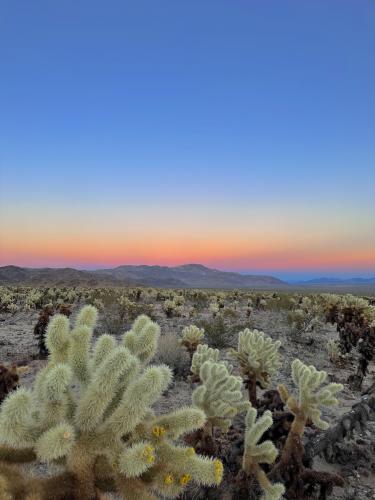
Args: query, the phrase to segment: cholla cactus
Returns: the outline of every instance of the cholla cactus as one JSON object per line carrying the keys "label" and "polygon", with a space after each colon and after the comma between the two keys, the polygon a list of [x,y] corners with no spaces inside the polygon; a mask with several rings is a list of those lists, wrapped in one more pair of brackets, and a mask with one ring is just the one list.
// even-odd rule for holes
{"label": "cholla cactus", "polygon": [[304,297],[300,302],[297,309],[289,312],[287,318],[289,324],[291,328],[291,333],[295,336],[299,336],[305,333],[313,331],[321,325],[322,310],[321,305],[317,303],[312,301],[312,299],[308,297]]}
{"label": "cholla cactus", "polygon": [[180,316],[182,312],[182,308],[173,300],[168,299],[164,301],[163,305],[163,309],[167,317]]}
{"label": "cholla cactus", "polygon": [[273,464],[278,454],[278,452],[271,440],[264,441],[259,444],[259,442],[266,430],[270,428],[273,422],[271,411],[266,411],[261,417],[257,418],[257,410],[251,407],[248,411],[245,418],[245,423],[246,427],[245,431],[244,450],[242,465],[242,469],[246,472],[247,475],[252,475],[256,477],[264,492],[263,500],[277,500],[281,497],[285,490],[284,486],[281,483],[271,484],[264,471],[260,466],[261,463],[269,464]]}
{"label": "cholla cactus", "polygon": [[[171,382],[171,370],[165,365],[143,367],[154,354],[159,328],[145,316],[138,318],[130,332],[125,333],[120,346],[110,335],[103,335],[96,342],[91,355],[91,342],[96,315],[96,309],[86,305],[79,314],[74,328],[70,330],[69,319],[61,315],[55,316],[48,325],[47,342],[50,353],[49,363],[38,375],[32,390],[21,388],[9,395],[3,403],[0,413],[0,457],[4,461],[0,468],[0,497],[46,500],[51,499],[62,500],[66,498],[85,500],[98,498],[101,491],[115,491],[127,500],[140,499],[154,499],[157,493],[172,499],[180,495],[190,480],[206,485],[217,485],[221,481],[223,469],[220,461],[196,455],[193,449],[175,445],[173,441],[185,433],[203,426],[205,422],[204,412],[195,407],[186,407],[162,416],[155,415],[150,408]],[[5,463],[30,462],[36,459],[65,466],[65,471],[52,478],[28,478]]]}
{"label": "cholla cactus", "polygon": [[343,486],[343,481],[340,476],[326,472],[314,471],[305,467],[303,463],[304,450],[302,443],[302,438],[306,423],[310,419],[314,425],[321,429],[326,429],[330,426],[321,417],[321,406],[331,406],[337,404],[336,394],[344,387],[340,384],[331,383],[321,388],[327,377],[327,372],[319,371],[313,366],[306,366],[300,360],[295,359],[292,364],[292,378],[299,390],[298,399],[291,395],[283,384],[278,389],[283,402],[287,405],[294,416],[294,419],[279,461],[271,472],[273,479],[282,480],[287,489],[287,498],[306,498],[305,491],[320,485],[322,493],[331,491],[333,486]]}
{"label": "cholla cactus", "polygon": [[290,394],[283,384],[279,386],[280,395],[283,401],[289,408],[295,417],[293,424],[295,430],[301,435],[308,418],[320,429],[327,429],[330,425],[321,419],[321,413],[320,406],[331,406],[339,403],[335,395],[344,388],[342,384],[331,383],[322,388],[319,387],[325,382],[328,374],[324,371],[319,371],[312,365],[308,366],[302,363],[299,359],[295,359],[292,364],[292,378],[299,391],[298,401]]}
{"label": "cholla cactus", "polygon": [[122,295],[118,298],[117,302],[119,306],[119,311],[121,318],[125,318],[132,307],[133,303],[129,300],[129,298],[124,295]]}
{"label": "cholla cactus", "polygon": [[10,303],[8,306],[8,311],[13,314],[17,312],[19,308],[17,304],[15,303]]}
{"label": "cholla cactus", "polygon": [[199,378],[200,370],[204,362],[209,361],[216,363],[219,362],[220,357],[220,353],[218,349],[214,349],[205,344],[199,344],[197,349],[192,358],[191,367],[191,371],[193,375],[196,380],[200,380]]}
{"label": "cholla cactus", "polygon": [[341,355],[338,342],[332,339],[331,339],[327,341],[326,346],[330,361],[335,364],[338,364],[340,360],[341,356]]}
{"label": "cholla cactus", "polygon": [[257,305],[259,310],[265,310],[267,306],[267,301],[263,298],[261,299],[260,299]]}
{"label": "cholla cactus", "polygon": [[244,401],[241,389],[242,383],[242,379],[230,374],[226,366],[221,363],[217,363],[210,361],[205,361],[201,367],[200,372],[201,385],[194,390],[192,400],[194,405],[204,411],[207,417],[206,429],[210,435],[214,426],[219,427],[222,431],[227,432],[233,418],[236,414],[248,409],[251,403]]}
{"label": "cholla cactus", "polygon": [[93,301],[93,305],[97,310],[102,311],[103,311],[105,307],[104,303],[101,299],[95,298]]}
{"label": "cholla cactus", "polygon": [[34,309],[38,307],[41,307],[41,303],[43,295],[38,289],[31,289],[27,295],[26,297],[25,304],[26,309]]}
{"label": "cholla cactus", "polygon": [[219,313],[220,309],[219,304],[217,302],[213,302],[209,305],[209,309],[213,316],[214,318]]}
{"label": "cholla cactus", "polygon": [[191,326],[184,327],[182,331],[182,336],[181,343],[186,349],[191,357],[192,357],[197,348],[198,345],[202,344],[204,337],[204,330],[199,328],[194,325],[189,325]]}
{"label": "cholla cactus", "polygon": [[0,287],[0,311],[3,312],[14,312],[11,310],[15,304],[15,300],[16,300],[15,296],[8,288],[4,287]]}
{"label": "cholla cactus", "polygon": [[140,360],[143,365],[144,365],[150,362],[154,356],[157,350],[157,346],[160,334],[160,328],[158,324],[152,321],[145,315],[140,315],[135,321],[131,329],[125,333],[122,343],[128,350]]}
{"label": "cholla cactus", "polygon": [[220,350],[212,348],[205,344],[199,344],[196,351],[193,356],[191,364],[192,380],[194,382],[200,381],[200,370],[202,366],[206,361],[210,361],[214,363],[218,363],[224,365],[227,369],[229,373],[232,373],[233,367],[226,361],[220,361]]}
{"label": "cholla cactus", "polygon": [[272,376],[277,370],[280,365],[280,362],[278,350],[281,344],[281,341],[274,341],[262,332],[255,330],[246,329],[239,333],[238,346],[237,350],[231,349],[232,355],[240,361],[241,374],[245,381],[249,394],[249,399],[254,407],[257,403],[256,387],[258,383],[263,388],[267,388]]}

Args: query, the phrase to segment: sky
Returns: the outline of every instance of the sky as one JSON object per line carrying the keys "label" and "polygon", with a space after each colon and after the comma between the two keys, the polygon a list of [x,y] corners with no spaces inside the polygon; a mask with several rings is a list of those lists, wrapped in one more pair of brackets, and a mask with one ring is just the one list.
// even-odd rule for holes
{"label": "sky", "polygon": [[0,265],[96,268],[127,264],[175,265],[194,262],[221,269],[274,275],[287,279],[320,276],[375,276],[375,2],[371,0],[170,0],[96,1],[3,0],[0,4]]}

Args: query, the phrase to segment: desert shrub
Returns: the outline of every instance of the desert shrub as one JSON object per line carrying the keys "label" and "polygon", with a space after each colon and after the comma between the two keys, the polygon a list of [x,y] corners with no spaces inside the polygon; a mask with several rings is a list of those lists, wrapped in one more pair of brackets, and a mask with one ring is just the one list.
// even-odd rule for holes
{"label": "desert shrub", "polygon": [[208,303],[209,297],[207,293],[207,292],[200,290],[193,290],[191,294],[191,299],[193,302],[197,310],[202,310],[206,308]]}
{"label": "desert shrub", "polygon": [[19,377],[29,369],[25,366],[19,368],[16,364],[12,364],[10,367],[2,364],[0,364],[0,404],[6,396],[17,388],[19,384]]}
{"label": "desert shrub", "polygon": [[133,302],[126,297],[122,295],[117,299],[118,309],[118,313],[121,318],[128,321],[132,321],[141,314],[145,314],[152,318],[154,317],[154,308],[152,304],[149,304],[137,302]]}
{"label": "desert shrub", "polygon": [[143,292],[142,288],[133,288],[135,289],[130,289],[128,292],[129,297],[132,301],[136,301],[136,302],[140,301]]}
{"label": "desert shrub", "polygon": [[179,340],[176,335],[170,333],[160,336],[155,362],[168,365],[173,371],[175,375],[182,378],[186,378],[189,374],[190,362],[190,357],[187,351],[181,347]]}
{"label": "desert shrub", "polygon": [[222,314],[224,318],[229,319],[233,319],[237,317],[237,313],[236,310],[230,307],[226,307],[222,310]]}
{"label": "desert shrub", "polygon": [[111,335],[117,336],[123,333],[129,325],[128,319],[118,313],[118,306],[115,304],[111,304],[113,305],[106,306],[101,313],[102,327],[102,331]]}
{"label": "desert shrub", "polygon": [[227,325],[225,324],[224,320],[221,316],[217,316],[209,321],[202,320],[199,325],[205,332],[206,339],[209,346],[220,349],[225,348],[229,346],[233,340],[233,335],[228,329]]}
{"label": "desert shrub", "polygon": [[270,310],[279,311],[283,311],[283,310],[287,311],[292,309],[295,305],[293,298],[291,298],[290,294],[286,294],[284,293],[282,294],[277,294],[274,298],[274,296],[267,301],[267,308]]}

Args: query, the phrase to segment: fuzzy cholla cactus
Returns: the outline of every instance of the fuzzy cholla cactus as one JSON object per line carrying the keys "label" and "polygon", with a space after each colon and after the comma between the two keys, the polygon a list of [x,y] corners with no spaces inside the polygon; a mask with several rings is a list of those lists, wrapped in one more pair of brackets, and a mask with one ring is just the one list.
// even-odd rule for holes
{"label": "fuzzy cholla cactus", "polygon": [[219,349],[210,348],[207,344],[199,344],[195,353],[192,358],[191,367],[192,377],[192,381],[200,381],[200,370],[202,366],[206,361],[210,361],[216,363],[223,364],[227,369],[230,374],[233,368],[228,362],[224,361],[220,361],[220,353]]}
{"label": "fuzzy cholla cactus", "polygon": [[327,429],[329,424],[321,419],[321,406],[331,406],[337,404],[336,394],[344,387],[340,384],[329,383],[321,388],[327,377],[327,372],[319,371],[313,366],[306,366],[300,360],[295,359],[292,364],[292,378],[299,391],[298,398],[293,397],[284,386],[280,385],[278,389],[283,402],[287,405],[294,416],[292,424],[279,461],[274,467],[271,473],[273,479],[282,481],[286,489],[286,498],[306,498],[305,493],[309,490],[320,488],[321,498],[332,491],[333,486],[343,486],[343,479],[339,476],[325,471],[321,472],[307,468],[304,464],[304,451],[302,439],[306,424],[309,419],[320,429]]}
{"label": "fuzzy cholla cactus", "polygon": [[251,407],[246,414],[245,423],[246,427],[245,432],[244,451],[242,464],[242,468],[248,475],[252,475],[256,477],[264,492],[263,500],[277,500],[281,497],[285,490],[284,486],[280,483],[271,484],[264,471],[260,466],[261,463],[269,464],[273,464],[278,454],[278,452],[271,440],[262,441],[260,445],[259,442],[266,430],[270,428],[273,422],[271,411],[266,411],[261,417],[257,418],[257,410]]}
{"label": "fuzzy cholla cactus", "polygon": [[320,387],[325,381],[328,374],[324,371],[318,371],[313,365],[307,366],[298,359],[295,359],[292,364],[292,378],[299,391],[298,402],[294,397],[290,395],[284,385],[279,386],[280,395],[283,401],[289,408],[295,417],[293,424],[299,424],[296,430],[301,434],[308,419],[310,419],[316,427],[324,430],[328,428],[329,424],[321,419],[321,411],[320,406],[328,406],[337,405],[338,401],[335,395],[344,388],[342,384],[331,383],[321,388]]}
{"label": "fuzzy cholla cactus", "polygon": [[192,357],[197,348],[198,345],[202,343],[204,336],[204,330],[199,328],[194,325],[189,325],[191,326],[184,327],[182,331],[182,336],[181,343],[186,349],[191,357]]}
{"label": "fuzzy cholla cactus", "polygon": [[220,357],[220,353],[218,349],[211,348],[205,344],[199,344],[197,349],[192,358],[191,371],[195,379],[199,381],[200,370],[205,361],[210,361],[218,364]]}
{"label": "fuzzy cholla cactus", "polygon": [[213,316],[214,318],[219,313],[220,309],[220,308],[217,302],[213,302],[209,305],[209,309]]}
{"label": "fuzzy cholla cactus", "polygon": [[[47,343],[50,354],[48,365],[39,372],[32,390],[21,388],[7,397],[2,405],[0,413],[0,498],[38,500],[56,499],[91,500],[99,498],[101,492],[114,491],[127,500],[156,499],[158,494],[172,499],[181,494],[190,479],[207,486],[220,484],[223,471],[221,461],[196,455],[194,449],[173,444],[175,439],[204,425],[206,419],[202,410],[192,407],[181,408],[168,414],[157,417],[150,408],[171,382],[171,370],[166,366],[145,366],[155,354],[160,327],[145,316],[138,318],[130,332],[125,333],[119,345],[111,335],[101,335],[91,351],[91,343],[97,312],[93,306],[86,306],[80,311],[74,328],[70,329],[69,318],[57,314],[48,325]],[[8,464],[31,462],[35,459],[62,466],[64,470],[57,476],[45,478],[28,478]]]}
{"label": "fuzzy cholla cactus", "polygon": [[204,411],[207,417],[207,427],[212,435],[212,426],[219,427],[222,431],[227,432],[233,418],[236,414],[249,409],[250,403],[243,400],[243,395],[241,390],[242,382],[241,377],[237,377],[230,374],[227,367],[222,363],[218,363],[207,361],[201,366],[200,373],[201,385],[194,390],[192,400],[194,405]]}
{"label": "fuzzy cholla cactus", "polygon": [[137,357],[140,362],[144,365],[148,364],[154,356],[157,350],[158,342],[160,335],[160,328],[156,323],[152,321],[145,315],[141,315],[135,320],[131,329],[123,335],[123,344],[131,353]]}
{"label": "fuzzy cholla cactus", "polygon": [[330,361],[335,364],[339,363],[341,358],[341,354],[338,342],[332,339],[331,339],[327,341],[326,346]]}
{"label": "fuzzy cholla cactus", "polygon": [[182,312],[182,307],[177,304],[175,300],[168,299],[164,301],[163,305],[163,309],[167,317],[170,318],[174,316],[181,316]]}
{"label": "fuzzy cholla cactus", "polygon": [[274,341],[263,333],[257,330],[252,330],[246,329],[239,333],[238,346],[237,350],[232,349],[231,352],[234,357],[238,359],[240,363],[241,373],[244,378],[249,394],[249,399],[254,407],[257,403],[256,388],[258,383],[262,388],[267,388],[272,376],[280,366],[280,362],[278,350],[281,344],[281,341]]}

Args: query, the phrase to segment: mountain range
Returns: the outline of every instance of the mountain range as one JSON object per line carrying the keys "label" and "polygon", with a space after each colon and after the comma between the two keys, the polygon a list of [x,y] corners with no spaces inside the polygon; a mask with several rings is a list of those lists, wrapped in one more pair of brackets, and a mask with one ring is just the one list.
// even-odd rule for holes
{"label": "mountain range", "polygon": [[125,265],[109,269],[87,270],[79,270],[71,268],[32,268],[18,267],[13,265],[0,267],[0,284],[19,284],[65,286],[118,286],[143,285],[157,287],[184,288],[222,288],[226,289],[239,288],[269,288],[288,287],[287,283],[271,276],[253,275],[248,275],[231,272],[227,272],[209,268],[199,264],[189,264],[174,267],[139,265],[141,266]]}
{"label": "mountain range", "polygon": [[371,285],[375,284],[375,277],[371,278],[358,278],[360,277],[342,279],[338,278],[322,277],[321,278],[317,278],[309,280],[296,282],[293,284],[308,285],[330,285],[334,286],[347,285]]}

